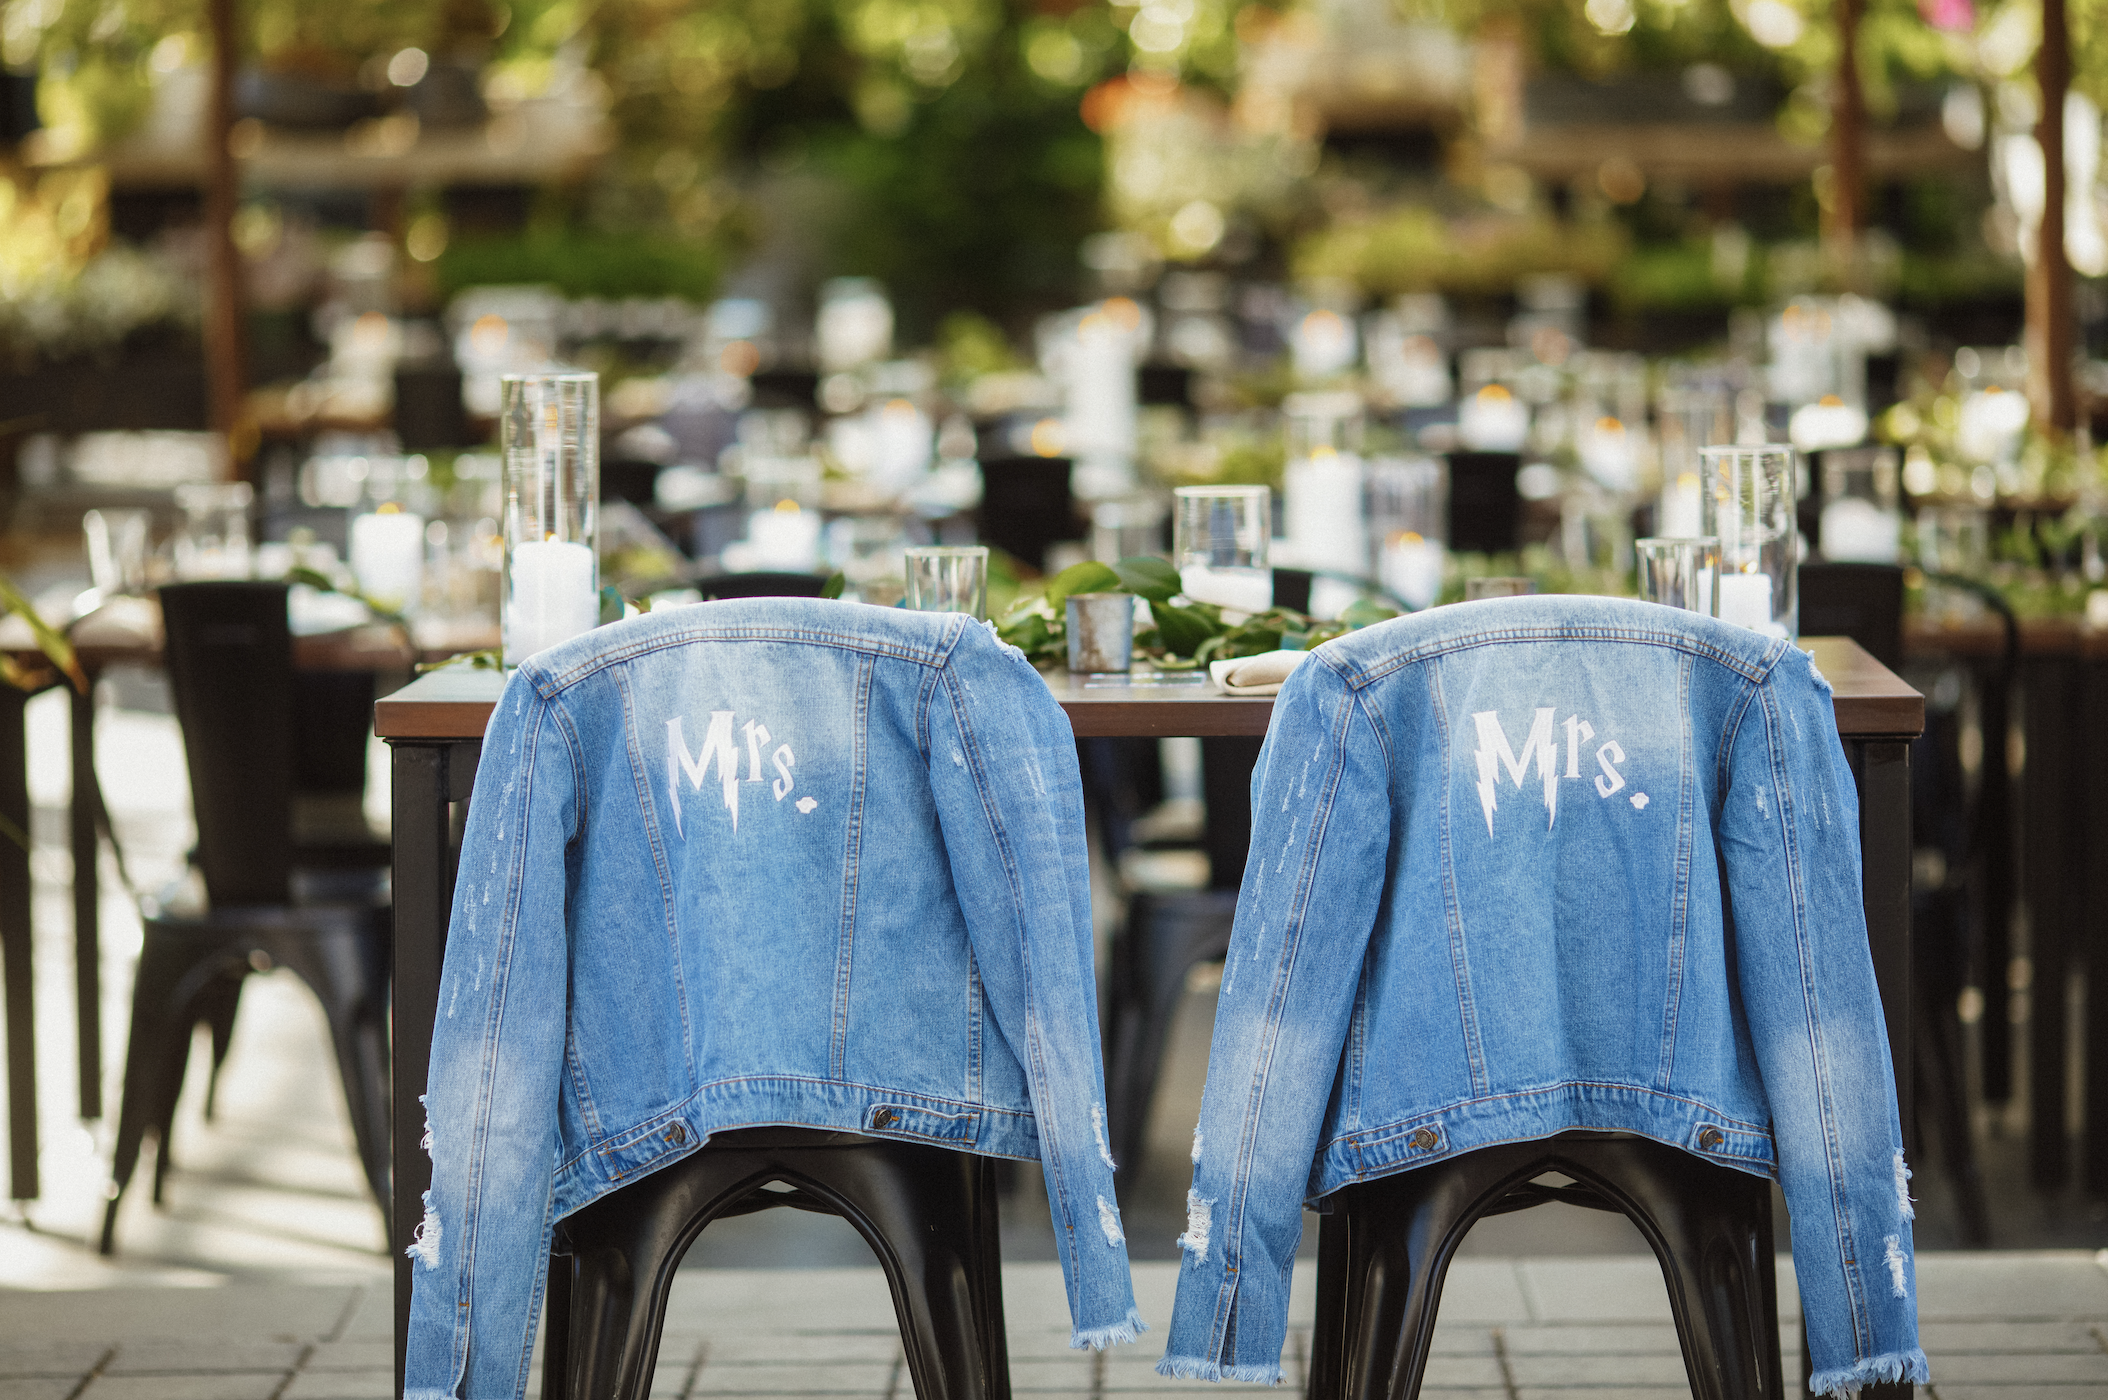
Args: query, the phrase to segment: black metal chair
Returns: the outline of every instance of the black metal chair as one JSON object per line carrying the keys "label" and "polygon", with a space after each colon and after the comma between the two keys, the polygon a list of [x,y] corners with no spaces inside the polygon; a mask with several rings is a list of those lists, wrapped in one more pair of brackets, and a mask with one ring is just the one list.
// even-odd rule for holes
{"label": "black metal chair", "polygon": [[[1534,1142],[1504,1144],[1342,1189],[1328,1198],[1321,1222],[1315,1321],[1308,1377],[1308,1400],[1409,1400],[1418,1395],[1429,1357],[1445,1271],[1469,1228],[1480,1218],[1554,1201],[1625,1214],[1635,1222],[1661,1263],[1695,1400],[1782,1400],[1770,1183],[1651,1140],[1620,1134],[1570,1132]],[[1555,1171],[1572,1179],[1573,1185],[1537,1184],[1535,1178]]]}
{"label": "black metal chair", "polygon": [[[171,1155],[169,1138],[196,1025],[211,1027],[214,1051],[212,1100],[231,1032],[241,981],[249,972],[285,965],[313,989],[326,1013],[361,1161],[377,1202],[389,1201],[387,994],[391,923],[377,871],[362,881],[366,899],[349,898],[362,848],[356,841],[303,850],[294,821],[299,726],[319,717],[297,710],[285,584],[241,581],[172,585],[162,590],[167,669],[191,778],[198,842],[193,858],[206,886],[207,911],[201,915],[148,914],[135,982],[120,1113],[100,1249],[113,1252],[116,1216],[146,1134],[158,1138],[153,1196],[160,1203]],[[309,897],[304,859],[328,868],[328,901]]]}
{"label": "black metal chair", "polygon": [[718,575],[700,580],[697,585],[705,600],[763,597],[820,597],[828,580],[826,575],[814,573],[771,571],[755,571]]}
{"label": "black metal chair", "polygon": [[840,1216],[848,1220],[872,1247],[885,1274],[899,1318],[908,1372],[918,1400],[1009,1400],[1010,1388],[1001,1288],[995,1160],[924,1144],[812,1129],[767,1127],[721,1132],[688,1157],[605,1196],[558,1223],[550,1267],[542,1394],[548,1400],[644,1400],[650,1389],[672,1279],[686,1249],[712,1220],[781,1206]]}

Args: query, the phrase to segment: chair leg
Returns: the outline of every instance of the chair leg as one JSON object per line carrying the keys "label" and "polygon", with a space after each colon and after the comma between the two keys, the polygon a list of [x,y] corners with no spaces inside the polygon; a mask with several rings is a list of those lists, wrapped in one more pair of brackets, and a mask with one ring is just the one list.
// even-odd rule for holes
{"label": "chair leg", "polygon": [[1770,1187],[1767,1180],[1718,1166],[1675,1148],[1645,1139],[1601,1139],[1560,1146],[1561,1167],[1619,1203],[1648,1239],[1661,1264],[1695,1400],[1782,1400]]}
{"label": "chair leg", "polygon": [[200,1019],[209,1026],[212,1040],[211,1060],[203,1116],[207,1122],[216,1120],[217,1090],[220,1074],[230,1048],[232,1032],[244,977],[237,973],[225,980],[224,985],[215,984],[201,1001],[199,1009]]}
{"label": "chair leg", "polygon": [[1148,1120],[1167,1035],[1184,992],[1186,974],[1196,963],[1224,956],[1236,905],[1236,890],[1211,890],[1171,895],[1138,894],[1131,901],[1123,938],[1123,986],[1117,987],[1107,1067],[1108,1115],[1112,1150],[1120,1163],[1123,1186],[1135,1178],[1146,1146]]}
{"label": "chair leg", "polygon": [[389,1064],[385,1019],[387,947],[385,938],[361,920],[264,939],[267,949],[309,986],[325,1009],[357,1149],[375,1199],[386,1211],[391,1192]]}
{"label": "chair leg", "polygon": [[[157,1164],[169,1155],[169,1129],[186,1070],[192,1029],[197,1023],[197,1009],[212,982],[225,974],[218,964],[226,949],[222,943],[166,931],[149,921],[136,973],[111,1179],[98,1250],[105,1255],[114,1253],[114,1230],[122,1196],[131,1179],[145,1135],[154,1130],[159,1138]],[[155,1198],[158,1202],[165,1169],[157,1165]]]}

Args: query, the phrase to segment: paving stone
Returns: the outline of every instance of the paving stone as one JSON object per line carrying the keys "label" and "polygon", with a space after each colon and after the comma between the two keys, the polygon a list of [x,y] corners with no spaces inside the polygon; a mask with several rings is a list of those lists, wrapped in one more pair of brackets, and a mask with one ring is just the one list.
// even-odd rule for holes
{"label": "paving stone", "polygon": [[10,1338],[0,1344],[0,1378],[30,1378],[56,1376],[67,1376],[77,1380],[110,1350],[109,1345],[98,1343],[33,1343]]}
{"label": "paving stone", "polygon": [[[1006,1340],[1009,1353],[1013,1361],[1023,1358],[1059,1358],[1085,1356],[1085,1352],[1069,1347],[1070,1331],[1065,1327],[1059,1329],[1011,1324],[1006,1327]],[[1143,1334],[1139,1343],[1106,1349],[1108,1357],[1150,1349],[1161,1352],[1161,1340],[1150,1334]]]}
{"label": "paving stone", "polygon": [[1503,1329],[1503,1341],[1511,1356],[1612,1354],[1625,1355],[1681,1355],[1680,1345],[1673,1325],[1596,1323],[1558,1326],[1514,1326]]}
{"label": "paving stone", "polygon": [[1424,1400],[1508,1400],[1508,1392],[1504,1387],[1496,1388],[1473,1387],[1461,1388],[1439,1388],[1424,1386],[1420,1393]]}
{"label": "paving stone", "polygon": [[302,1369],[306,1371],[359,1370],[394,1367],[394,1350],[392,1338],[323,1343],[316,1345]]}
{"label": "paving stone", "polygon": [[1921,1342],[1930,1357],[1975,1352],[2103,1352],[2104,1344],[2094,1329],[2103,1325],[2080,1322],[2035,1322],[2017,1321],[1975,1322],[1941,1321],[1921,1324]]}
{"label": "paving stone", "polygon": [[892,1371],[891,1364],[858,1363],[833,1365],[800,1364],[704,1366],[696,1388],[696,1395],[762,1394],[775,1395],[825,1394],[883,1395],[888,1389]]}
{"label": "paving stone", "polygon": [[1658,1263],[1650,1257],[1520,1259],[1513,1264],[1527,1302],[1527,1312],[1507,1314],[1545,1323],[1570,1322],[1668,1322],[1671,1316],[1666,1289]]}
{"label": "paving stone", "polygon": [[[692,1357],[697,1346],[707,1346],[707,1359],[711,1365],[764,1364],[793,1361],[798,1364],[889,1363],[902,1352],[898,1334],[889,1335],[829,1333],[817,1334],[756,1333],[716,1336],[705,1334],[681,1350],[680,1355]],[[662,1338],[660,1363],[675,1350],[673,1337]]]}
{"label": "paving stone", "polygon": [[1424,1373],[1423,1388],[1457,1388],[1498,1387],[1504,1384],[1500,1363],[1497,1357],[1489,1354],[1484,1356],[1430,1356]]}
{"label": "paving stone", "polygon": [[160,1340],[123,1343],[104,1370],[106,1376],[145,1374],[174,1374],[267,1373],[281,1377],[296,1366],[307,1347],[298,1343],[218,1342],[184,1342]]}
{"label": "paving stone", "polygon": [[284,1393],[283,1400],[391,1400],[394,1394],[394,1374],[392,1365],[385,1369],[305,1371],[295,1376]]}
{"label": "paving stone", "polygon": [[2062,1352],[2058,1353],[2007,1354],[1971,1353],[1932,1356],[1930,1360],[1934,1377],[1941,1382],[2000,1384],[2041,1384],[2108,1383],[2108,1354],[2097,1352],[2091,1355]]}
{"label": "paving stone", "polygon": [[78,1383],[78,1377],[0,1377],[0,1400],[67,1400]]}
{"label": "paving stone", "polygon": [[[1533,1316],[1515,1260],[1501,1259],[1459,1259],[1451,1265],[1445,1280],[1437,1316],[1444,1323],[1503,1322],[1529,1319]],[[1315,1269],[1298,1270],[1299,1279],[1306,1272],[1314,1277]]]}
{"label": "paving stone", "polygon": [[1973,1255],[1965,1252],[1922,1254],[1916,1259],[1920,1319],[2096,1319],[2108,1316],[2108,1275],[2091,1252],[2073,1250]]}
{"label": "paving stone", "polygon": [[1932,1400],[2108,1400],[2108,1385],[2077,1384],[2052,1386],[2033,1383],[2002,1385],[1961,1383],[1957,1384],[1939,1384],[1930,1388]]}
{"label": "paving stone", "polygon": [[1516,1387],[1634,1387],[1679,1386],[1689,1389],[1682,1355],[1541,1355],[1510,1355],[1509,1363]]}
{"label": "paving stone", "polygon": [[354,1286],[240,1284],[206,1288],[121,1288],[57,1292],[0,1290],[0,1337],[35,1337],[49,1343],[73,1341],[135,1344],[152,1338],[193,1343],[217,1339],[255,1343],[312,1341],[330,1335],[364,1291]]}
{"label": "paving stone", "polygon": [[253,1374],[216,1374],[103,1376],[90,1385],[85,1393],[89,1400],[269,1400],[284,1381],[284,1375]]}
{"label": "paving stone", "polygon": [[1074,1391],[1087,1394],[1099,1365],[1095,1359],[1085,1355],[1072,1353],[1072,1359],[1051,1357],[1023,1358],[1011,1356],[1010,1371],[1013,1391],[1058,1392]]}
{"label": "paving stone", "polygon": [[1690,1400],[1692,1393],[1687,1384],[1674,1387],[1640,1386],[1624,1386],[1600,1388],[1565,1388],[1517,1387],[1515,1400]]}

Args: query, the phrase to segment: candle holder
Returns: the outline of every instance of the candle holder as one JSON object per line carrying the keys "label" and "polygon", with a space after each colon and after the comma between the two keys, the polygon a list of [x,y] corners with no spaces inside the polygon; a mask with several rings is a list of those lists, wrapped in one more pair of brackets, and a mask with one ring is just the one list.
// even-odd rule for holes
{"label": "candle holder", "polygon": [[1635,544],[1640,599],[1709,616],[1716,615],[1715,584],[1718,574],[1719,544],[1715,538],[1657,537],[1639,539]]}
{"label": "candle holder", "polygon": [[501,377],[500,430],[503,467],[505,561],[501,577],[501,619],[505,665],[516,666],[525,658],[593,628],[598,622],[597,520],[599,431],[597,374],[585,370]]}
{"label": "candle holder", "polygon": [[1702,534],[1718,538],[1720,572],[1715,597],[1718,618],[1775,637],[1798,638],[1796,581],[1799,543],[1795,515],[1797,464],[1793,448],[1773,444],[1702,447]]}
{"label": "candle holder", "polygon": [[914,611],[962,612],[981,620],[987,617],[986,598],[989,550],[986,546],[914,546],[905,550],[906,580],[907,585],[905,605]]}

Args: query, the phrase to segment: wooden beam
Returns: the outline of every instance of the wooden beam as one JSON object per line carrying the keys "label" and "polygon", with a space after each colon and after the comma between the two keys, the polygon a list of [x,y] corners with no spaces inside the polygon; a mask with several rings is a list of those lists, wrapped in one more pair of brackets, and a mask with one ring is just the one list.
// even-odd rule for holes
{"label": "wooden beam", "polygon": [[208,19],[214,47],[204,137],[207,144],[204,214],[208,248],[208,284],[204,333],[210,423],[227,438],[229,472],[238,478],[244,474],[252,436],[245,423],[246,364],[240,257],[233,231],[239,196],[239,173],[230,146],[235,76],[239,55],[234,0],[208,0]]}
{"label": "wooden beam", "polygon": [[2035,66],[2041,105],[2036,132],[2044,167],[2043,206],[2034,257],[2028,269],[2025,291],[2025,344],[2028,354],[2028,393],[2036,424],[2059,434],[2069,433],[2076,420],[2075,386],[2072,362],[2075,342],[2074,276],[2064,247],[2066,189],[2064,107],[2071,80],[2070,43],[2065,0],[2042,0],[2042,35]]}
{"label": "wooden beam", "polygon": [[1839,47],[1830,130],[1830,192],[1823,212],[1825,240],[1840,268],[1849,271],[1854,265],[1857,234],[1865,223],[1867,117],[1859,60],[1858,40],[1864,0],[1837,0],[1835,10]]}

